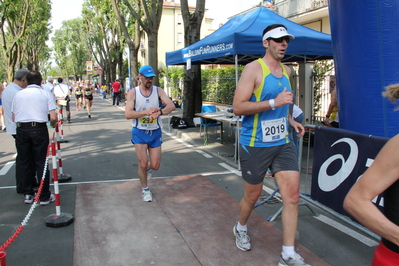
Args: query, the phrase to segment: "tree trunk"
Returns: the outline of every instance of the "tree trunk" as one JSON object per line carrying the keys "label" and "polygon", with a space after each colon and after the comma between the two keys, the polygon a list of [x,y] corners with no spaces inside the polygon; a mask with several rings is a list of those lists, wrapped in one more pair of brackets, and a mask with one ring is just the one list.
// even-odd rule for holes
{"label": "tree trunk", "polygon": [[201,112],[202,100],[202,96],[201,73],[201,65],[192,65],[191,70],[185,70],[184,81],[183,104],[183,118],[189,119],[190,121],[194,118],[195,114]]}
{"label": "tree trunk", "polygon": [[[185,70],[184,84],[183,111],[183,117],[190,120],[194,118],[195,113],[201,112],[202,100],[201,72],[201,65],[192,65],[190,70]],[[184,22],[185,46],[190,45],[200,40],[201,24],[204,16],[205,8],[205,0],[197,0],[196,9],[194,13],[189,12],[188,4],[187,0],[182,0],[181,3],[183,20]]]}
{"label": "tree trunk", "polygon": [[[137,54],[140,46],[141,34],[142,31],[138,22],[134,23],[135,30],[134,31],[134,36],[133,41],[126,26],[126,22],[124,16],[120,12],[119,8],[119,4],[116,0],[112,0],[112,4],[116,15],[120,25],[122,31],[125,37],[126,42],[128,46],[129,60],[129,69],[130,67],[129,76],[130,89],[133,87],[138,85],[136,78],[138,74],[138,70],[137,66],[138,58]],[[136,5],[140,9],[140,1],[136,1]],[[127,2],[129,9],[132,9],[131,5]]]}
{"label": "tree trunk", "polygon": [[123,85],[123,82],[125,78],[123,72],[123,53],[121,52],[119,52],[117,60],[117,62],[119,73],[119,79],[122,85]]}
{"label": "tree trunk", "polygon": [[138,70],[139,72],[137,61],[138,63],[138,53],[140,48],[141,40],[141,39],[143,32],[140,28],[140,27],[139,23],[135,23],[135,34],[133,44],[133,49],[131,52],[131,63],[130,61],[131,67],[132,79],[132,83],[134,86],[138,86],[138,80],[135,78],[138,77]]}
{"label": "tree trunk", "polygon": [[159,79],[158,60],[158,42],[157,31],[153,31],[150,33],[147,32],[148,38],[148,45],[149,49],[148,56],[148,64],[154,69],[156,76],[153,80],[153,84],[157,86],[159,86]]}

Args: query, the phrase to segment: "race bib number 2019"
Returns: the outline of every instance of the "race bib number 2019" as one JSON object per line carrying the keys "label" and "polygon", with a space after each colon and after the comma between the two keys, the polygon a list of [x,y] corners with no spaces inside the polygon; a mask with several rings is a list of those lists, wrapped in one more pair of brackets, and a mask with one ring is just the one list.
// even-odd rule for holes
{"label": "race bib number 2019", "polygon": [[262,141],[265,142],[270,142],[280,140],[284,138],[285,138],[287,130],[286,123],[286,118],[284,117],[285,118],[281,118],[273,120],[268,120],[262,121],[262,132],[263,136]]}

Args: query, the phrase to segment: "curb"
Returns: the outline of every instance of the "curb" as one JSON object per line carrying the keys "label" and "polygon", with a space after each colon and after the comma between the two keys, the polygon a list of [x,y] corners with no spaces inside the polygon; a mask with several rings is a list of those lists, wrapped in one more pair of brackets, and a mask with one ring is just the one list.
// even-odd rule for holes
{"label": "curb", "polygon": [[218,158],[230,165],[230,166],[235,168],[238,169],[238,164],[233,162],[225,157],[220,155],[219,153],[214,151],[210,148],[208,148],[205,146],[199,146],[187,133],[183,132],[179,132],[179,130],[177,129],[171,129],[171,133],[170,131],[169,134],[173,135],[179,138],[183,141],[187,142],[192,145],[196,148],[199,149],[204,150],[209,153],[213,156]]}

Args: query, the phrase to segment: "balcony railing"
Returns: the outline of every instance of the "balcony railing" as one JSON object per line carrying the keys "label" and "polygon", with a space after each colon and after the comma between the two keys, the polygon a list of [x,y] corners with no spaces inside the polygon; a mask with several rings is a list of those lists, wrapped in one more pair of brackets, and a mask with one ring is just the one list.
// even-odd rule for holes
{"label": "balcony railing", "polygon": [[321,8],[329,6],[328,5],[328,0],[274,0],[275,4],[273,9],[272,10],[276,13],[286,18],[303,14],[308,12],[317,10]]}

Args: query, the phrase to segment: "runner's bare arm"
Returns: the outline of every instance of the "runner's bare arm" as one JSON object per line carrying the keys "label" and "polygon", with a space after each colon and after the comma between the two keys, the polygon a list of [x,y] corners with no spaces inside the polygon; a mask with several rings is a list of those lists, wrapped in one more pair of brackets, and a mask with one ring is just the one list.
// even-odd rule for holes
{"label": "runner's bare arm", "polygon": [[380,236],[398,245],[399,245],[399,227],[388,219],[386,217],[376,206],[372,201],[377,196],[384,192],[389,187],[399,179],[399,149],[397,148],[399,144],[399,134],[398,134],[387,142],[381,150],[370,167],[366,171],[352,187],[348,193],[344,201],[344,209],[365,226]]}

